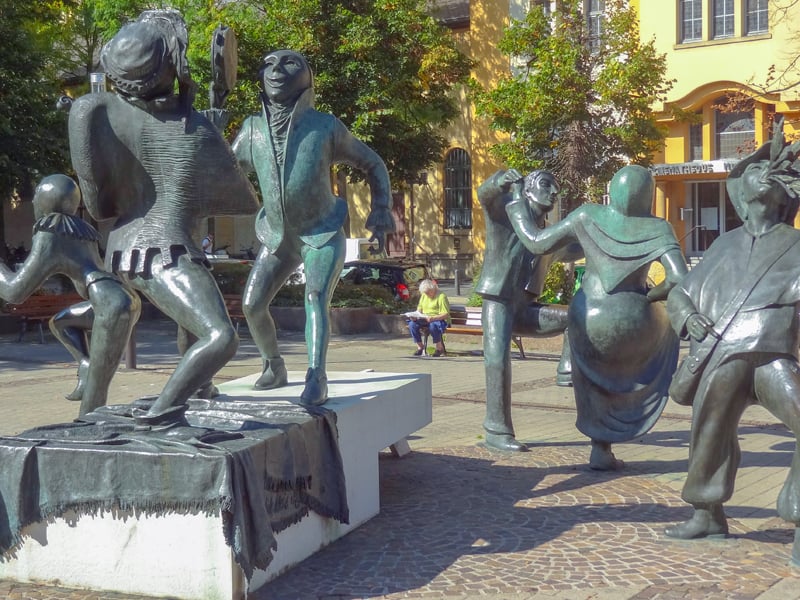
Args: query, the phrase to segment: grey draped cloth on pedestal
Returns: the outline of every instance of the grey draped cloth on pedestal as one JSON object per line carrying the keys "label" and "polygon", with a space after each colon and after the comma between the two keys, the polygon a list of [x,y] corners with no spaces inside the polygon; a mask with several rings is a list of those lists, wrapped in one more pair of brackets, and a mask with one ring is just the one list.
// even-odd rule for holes
{"label": "grey draped cloth on pedestal", "polygon": [[160,431],[135,431],[130,411],[148,402],[102,407],[79,422],[39,427],[12,437],[0,437],[0,554],[20,543],[23,527],[74,511],[80,516],[118,509],[153,515],[183,512],[221,513],[225,539],[249,580],[255,568],[266,569],[272,559],[276,533],[301,520],[311,510],[346,524],[349,518],[335,412],[324,409],[258,401],[190,400],[186,416],[191,427],[177,427]]}

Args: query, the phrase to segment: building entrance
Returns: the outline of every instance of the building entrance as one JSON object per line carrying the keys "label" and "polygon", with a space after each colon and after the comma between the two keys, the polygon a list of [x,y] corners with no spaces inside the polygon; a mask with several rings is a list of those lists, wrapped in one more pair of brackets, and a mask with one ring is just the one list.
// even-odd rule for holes
{"label": "building entrance", "polygon": [[687,256],[701,256],[718,236],[739,226],[743,223],[736,213],[726,191],[724,181],[709,181],[707,182],[693,182],[687,183],[687,196],[689,200],[688,205],[692,207],[692,221],[687,246]]}

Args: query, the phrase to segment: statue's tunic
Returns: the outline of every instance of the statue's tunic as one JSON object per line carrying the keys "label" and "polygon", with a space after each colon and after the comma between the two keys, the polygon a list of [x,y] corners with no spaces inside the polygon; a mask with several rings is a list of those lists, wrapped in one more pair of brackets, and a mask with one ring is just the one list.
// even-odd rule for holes
{"label": "statue's tunic", "polygon": [[230,148],[213,125],[199,112],[190,109],[187,115],[179,109],[176,97],[146,102],[125,99],[112,93],[86,95],[76,100],[70,112],[69,126],[72,161],[79,179],[88,211],[96,220],[117,219],[108,240],[106,267],[113,271],[134,274],[146,273],[153,259],[159,255],[165,267],[175,264],[180,254],[188,254],[194,261],[206,263],[206,257],[192,237],[201,219],[210,216],[250,214],[257,209],[257,200],[253,188],[237,164]]}
{"label": "statue's tunic", "polygon": [[[504,172],[499,172],[483,183],[478,190],[478,197],[485,214],[486,232],[486,249],[484,253],[484,261],[480,276],[474,291],[482,296],[510,302],[515,301],[526,305],[540,296],[543,290],[545,279],[551,264],[562,252],[535,255],[528,250],[514,232],[504,207],[510,199],[510,194],[503,192],[499,182]],[[541,229],[546,225],[543,215],[536,222],[537,227]]]}
{"label": "statue's tunic", "polygon": [[[703,348],[712,348],[699,373],[694,397],[685,399],[693,404],[693,423],[691,435],[689,468],[682,494],[683,499],[693,504],[722,503],[732,496],[740,455],[737,426],[742,413],[748,405],[761,402],[797,434],[800,419],[795,388],[780,380],[784,367],[777,361],[774,371],[761,373],[761,391],[769,390],[770,397],[757,396],[755,371],[783,358],[796,365],[800,340],[800,261],[800,231],[780,222],[761,235],[753,236],[743,226],[721,235],[706,252],[702,260],[669,295],[667,307],[674,328],[684,337],[688,337],[686,321],[694,313],[705,315],[714,323],[718,339],[710,335],[702,342],[692,341],[691,356],[697,356]],[[778,513],[786,520],[800,524],[800,475],[793,467],[778,500]],[[777,377],[775,386],[765,385],[769,377]]]}
{"label": "statue's tunic", "polygon": [[[342,228],[348,213],[346,201],[334,195],[331,188],[330,166],[337,163],[346,164],[366,174],[373,198],[372,213],[390,215],[391,190],[388,173],[382,159],[365,144],[353,136],[338,118],[313,109],[313,88],[309,88],[298,99],[293,109],[283,148],[276,148],[270,131],[268,111],[246,119],[233,145],[236,156],[245,169],[257,173],[264,204],[257,216],[255,233],[270,252],[275,252],[286,236],[297,236],[305,244],[317,248],[325,244]],[[371,228],[369,219],[365,227]]]}

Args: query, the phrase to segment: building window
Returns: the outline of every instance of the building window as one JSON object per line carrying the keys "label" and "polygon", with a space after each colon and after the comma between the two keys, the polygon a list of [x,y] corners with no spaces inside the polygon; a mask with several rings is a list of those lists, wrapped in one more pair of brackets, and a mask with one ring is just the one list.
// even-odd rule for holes
{"label": "building window", "polygon": [[468,153],[460,148],[454,148],[447,153],[444,166],[444,197],[445,201],[444,220],[444,228],[449,229],[472,229],[472,196],[471,173],[471,161]]}
{"label": "building window", "polygon": [[745,25],[745,35],[754,35],[768,32],[768,0],[746,0]]}
{"label": "building window", "polygon": [[[689,142],[689,161],[703,160],[703,126],[702,122],[690,123]],[[700,113],[702,116],[702,111]]]}
{"label": "building window", "polygon": [[587,17],[587,21],[589,40],[589,46],[592,51],[597,51],[599,47],[602,30],[603,12],[603,0],[587,0],[585,6],[585,13]]}
{"label": "building window", "polygon": [[712,18],[713,26],[713,39],[732,37],[734,34],[734,0],[713,0],[713,14]]}
{"label": "building window", "polygon": [[755,144],[755,120],[753,111],[738,111],[724,112],[718,109],[715,112],[716,147],[715,159],[738,158],[753,151]]}
{"label": "building window", "polygon": [[702,40],[702,0],[681,0],[680,6],[681,12],[681,43],[698,41]]}

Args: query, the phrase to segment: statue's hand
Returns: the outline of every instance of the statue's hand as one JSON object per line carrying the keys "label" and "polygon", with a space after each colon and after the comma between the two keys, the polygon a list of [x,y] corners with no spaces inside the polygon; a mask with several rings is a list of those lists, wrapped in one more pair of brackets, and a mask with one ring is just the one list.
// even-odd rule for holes
{"label": "statue's hand", "polygon": [[686,328],[689,335],[694,339],[699,342],[704,340],[708,334],[719,339],[720,337],[713,327],[713,322],[706,316],[699,313],[695,313],[690,315],[686,322]]}
{"label": "statue's hand", "polygon": [[512,183],[521,182],[524,180],[524,176],[516,169],[509,169],[503,173],[500,179],[501,188],[508,192]]}
{"label": "statue's hand", "polygon": [[384,253],[385,245],[385,232],[376,232],[368,239],[369,243],[375,242],[379,243],[377,249],[375,249],[371,246],[367,249],[371,256],[378,255]]}

